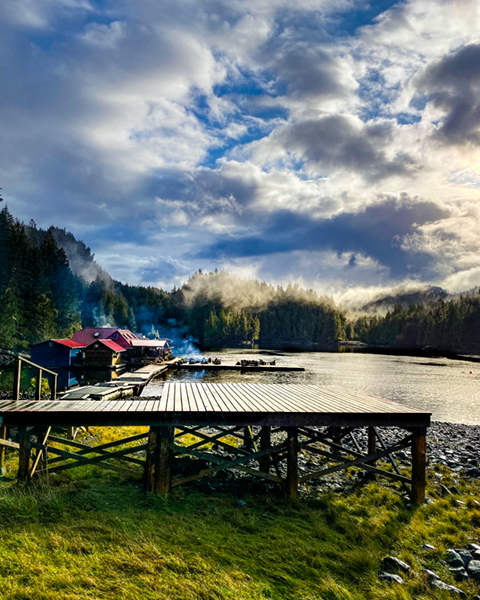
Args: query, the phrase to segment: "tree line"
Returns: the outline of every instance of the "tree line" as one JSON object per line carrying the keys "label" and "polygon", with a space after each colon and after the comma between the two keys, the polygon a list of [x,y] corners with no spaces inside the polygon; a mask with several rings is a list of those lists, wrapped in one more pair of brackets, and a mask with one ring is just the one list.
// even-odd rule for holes
{"label": "tree line", "polygon": [[[196,272],[182,288],[165,291],[154,287],[130,286],[115,281],[95,263],[94,256],[86,246],[64,230],[52,227],[46,231],[38,228],[33,221],[26,225],[14,219],[6,206],[0,213],[0,347],[23,349],[47,339],[69,337],[79,328],[93,326],[116,326],[146,333],[152,329],[178,330],[197,339],[200,347],[234,346],[257,343],[267,346],[290,345],[302,347],[333,344],[345,337],[345,315],[328,300],[297,286],[275,287],[262,282],[243,280],[224,271],[210,273]],[[76,263],[75,273],[61,244],[69,251]],[[94,280],[89,283],[81,274],[97,273]],[[223,295],[227,288],[230,296]]]}
{"label": "tree line", "polygon": [[354,325],[355,333],[355,338],[369,345],[413,350],[423,348],[447,352],[471,354],[480,354],[480,290],[475,290],[449,300],[441,300],[413,305],[409,307],[403,307],[399,305],[382,317],[374,316],[363,316],[357,319]]}
{"label": "tree line", "polygon": [[365,315],[352,319],[330,299],[296,285],[276,286],[254,280],[245,280],[223,270],[206,273],[199,270],[181,287],[168,291],[152,287],[126,285],[114,280],[97,265],[89,248],[65,230],[52,227],[45,231],[37,227],[33,221],[26,225],[14,219],[6,207],[0,212],[0,347],[20,350],[50,338],[67,338],[83,327],[115,326],[147,334],[153,328],[166,337],[188,335],[196,339],[200,348],[227,347],[255,344],[265,348],[319,350],[335,349],[340,341],[357,340],[372,346],[415,350],[426,346],[444,351],[480,353],[480,295],[478,290],[450,300],[419,303],[405,308],[399,305],[384,316]]}

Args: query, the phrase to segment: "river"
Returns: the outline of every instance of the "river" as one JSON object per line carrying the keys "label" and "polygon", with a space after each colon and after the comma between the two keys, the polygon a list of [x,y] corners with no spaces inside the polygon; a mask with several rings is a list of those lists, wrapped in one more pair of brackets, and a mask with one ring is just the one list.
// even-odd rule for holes
{"label": "river", "polygon": [[[475,363],[444,358],[428,358],[347,352],[337,353],[272,353],[234,349],[205,353],[205,356],[220,357],[224,363],[234,363],[242,358],[270,360],[275,358],[278,365],[297,365],[305,367],[305,372],[281,373],[253,373],[243,374],[233,371],[186,371],[170,372],[165,376],[170,381],[182,381],[264,383],[303,383],[325,385],[333,384],[359,390],[431,412],[433,420],[440,421],[480,425],[480,363]],[[144,391],[142,396],[159,396],[164,381],[160,379],[152,382]]]}

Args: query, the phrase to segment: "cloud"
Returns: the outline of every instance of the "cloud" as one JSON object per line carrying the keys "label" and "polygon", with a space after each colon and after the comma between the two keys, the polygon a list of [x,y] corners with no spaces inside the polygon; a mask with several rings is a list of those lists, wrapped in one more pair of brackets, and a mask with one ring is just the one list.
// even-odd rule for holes
{"label": "cloud", "polygon": [[71,230],[90,245],[100,263],[119,280],[176,286],[192,271],[226,265],[280,282],[289,277],[326,290],[353,285],[388,285],[389,278],[470,281],[468,273],[477,265],[480,245],[479,101],[479,50],[480,4],[475,0],[409,0],[368,5],[358,0],[208,0],[202,3],[180,0],[156,2],[65,0],[7,0],[0,5],[0,58],[5,69],[0,94],[2,121],[0,148],[3,195],[14,215],[48,228],[51,223]]}
{"label": "cloud", "polygon": [[276,215],[265,229],[254,236],[235,239],[231,237],[224,238],[199,254],[204,257],[223,256],[227,257],[250,256],[256,257],[268,254],[287,253],[297,250],[312,251],[331,249],[338,253],[359,253],[369,257],[390,269],[391,276],[395,278],[404,277],[414,272],[416,275],[431,276],[434,269],[434,260],[432,256],[420,250],[412,253],[401,247],[401,240],[416,230],[419,226],[445,218],[450,214],[433,202],[414,200],[404,196],[400,198],[385,198],[357,213],[343,213],[329,219],[316,221],[285,211]]}
{"label": "cloud", "polygon": [[435,132],[436,137],[445,143],[458,144],[471,143],[480,144],[480,44],[469,44],[446,56],[429,66],[418,80],[416,86],[418,91],[427,95],[428,99],[435,107],[443,113],[441,121]]}
{"label": "cloud", "polygon": [[372,182],[392,176],[409,175],[420,168],[407,152],[397,152],[390,160],[386,154],[386,144],[393,138],[394,126],[390,123],[379,123],[364,125],[358,120],[341,115],[327,115],[315,120],[311,119],[286,126],[284,130],[277,135],[288,151],[294,153],[311,164],[317,165],[319,170],[329,172],[333,169],[351,169],[358,172],[366,179]]}

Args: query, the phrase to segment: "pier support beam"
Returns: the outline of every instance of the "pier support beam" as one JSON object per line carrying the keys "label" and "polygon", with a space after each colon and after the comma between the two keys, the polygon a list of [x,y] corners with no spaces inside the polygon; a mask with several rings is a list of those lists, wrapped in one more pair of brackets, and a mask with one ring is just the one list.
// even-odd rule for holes
{"label": "pier support beam", "polygon": [[287,468],[286,491],[287,499],[294,500],[298,499],[298,427],[291,427],[287,429]]}
{"label": "pier support beam", "polygon": [[[4,445],[0,446],[0,476],[4,476],[5,472],[5,451],[6,449]],[[7,428],[5,427],[0,427],[0,439],[5,440],[7,439]]]}
{"label": "pier support beam", "polygon": [[28,480],[29,474],[31,454],[32,447],[31,444],[31,430],[27,428],[20,429],[19,450],[19,461],[18,472],[17,476],[18,482],[24,482]]}
{"label": "pier support beam", "polygon": [[[376,448],[376,437],[375,428],[371,426],[369,426],[367,431],[368,435],[367,444],[367,454],[372,455],[370,454],[375,454]],[[376,462],[374,461],[369,461],[368,465],[369,464],[373,464]]]}
{"label": "pier support beam", "polygon": [[253,437],[252,428],[248,426],[244,428],[243,443],[244,448],[249,450],[253,449],[254,446],[253,441]]}
{"label": "pier support beam", "polygon": [[156,493],[160,495],[165,495],[169,493],[171,485],[171,471],[172,451],[170,447],[173,443],[174,435],[174,427],[160,426],[158,427],[151,427],[148,437],[145,470],[145,490]]}
{"label": "pier support beam", "polygon": [[[262,426],[260,434],[260,451],[271,449],[271,426]],[[259,470],[262,472],[269,473],[270,467],[270,458],[269,454],[259,458]]]}
{"label": "pier support beam", "polygon": [[426,429],[422,428],[413,431],[412,448],[411,446],[412,458],[412,488],[411,499],[414,504],[421,504],[425,502],[426,480]]}

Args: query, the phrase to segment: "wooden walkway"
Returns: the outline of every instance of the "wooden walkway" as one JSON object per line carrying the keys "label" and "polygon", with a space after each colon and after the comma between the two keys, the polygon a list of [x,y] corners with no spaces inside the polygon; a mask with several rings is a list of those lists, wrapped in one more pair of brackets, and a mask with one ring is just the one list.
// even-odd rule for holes
{"label": "wooden walkway", "polygon": [[[289,497],[296,498],[299,484],[352,466],[359,467],[407,485],[414,501],[423,502],[425,495],[425,471],[426,429],[430,423],[430,413],[360,392],[336,386],[263,384],[238,384],[166,383],[161,398],[96,401],[87,400],[15,401],[0,402],[0,418],[4,427],[21,427],[23,432],[20,444],[16,444],[20,451],[19,479],[31,478],[37,469],[39,473],[68,469],[86,464],[96,464],[113,469],[112,458],[142,465],[142,459],[130,455],[140,452],[146,454],[144,462],[146,489],[166,494],[172,487],[231,467],[285,485]],[[100,446],[90,448],[78,442],[62,440],[63,444],[78,448],[78,452],[68,452],[51,444],[51,426],[101,425],[108,426],[125,425],[150,426],[150,433],[141,436],[147,443],[112,452],[106,449],[139,441],[139,436]],[[175,475],[175,456],[193,456],[211,465],[190,476]],[[324,458],[328,462],[322,469],[300,476],[297,467],[298,454],[301,450]],[[393,458],[394,452],[409,447],[412,451],[412,478],[401,473]],[[388,447],[377,428],[381,426],[395,426],[406,430],[404,437]],[[354,429],[368,427],[368,450],[364,453],[354,435]],[[228,458],[200,449],[211,444],[229,451],[232,457]],[[175,441],[187,435],[194,435],[195,441],[187,445]],[[375,463],[380,460],[389,460],[391,469],[378,468]],[[272,431],[283,435],[283,441],[272,445]],[[241,439],[242,447],[224,441],[227,437]],[[33,472],[30,463],[30,451],[37,449]],[[12,442],[0,439],[0,443],[15,448]],[[282,461],[286,462],[286,475],[282,473]],[[87,454],[98,454],[92,458]]]}

